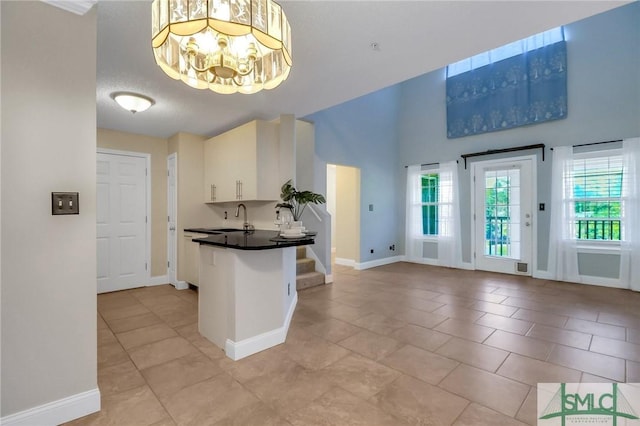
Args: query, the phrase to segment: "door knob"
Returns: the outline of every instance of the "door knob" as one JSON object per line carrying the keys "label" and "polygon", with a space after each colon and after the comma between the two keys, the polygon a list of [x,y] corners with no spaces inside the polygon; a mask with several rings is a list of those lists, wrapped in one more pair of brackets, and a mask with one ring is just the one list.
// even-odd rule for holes
{"label": "door knob", "polygon": [[525,222],[525,226],[529,227],[530,226],[530,222]]}
{"label": "door knob", "polygon": [[171,231],[175,231],[176,230],[175,226],[170,226],[169,230]]}

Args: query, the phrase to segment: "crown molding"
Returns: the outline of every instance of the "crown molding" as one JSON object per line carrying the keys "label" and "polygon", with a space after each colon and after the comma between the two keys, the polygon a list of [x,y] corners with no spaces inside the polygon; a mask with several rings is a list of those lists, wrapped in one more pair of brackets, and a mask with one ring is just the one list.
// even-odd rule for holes
{"label": "crown molding", "polygon": [[73,13],[79,15],[83,15],[87,13],[93,6],[99,0],[78,0],[74,1],[56,0],[40,0],[43,2],[59,8]]}

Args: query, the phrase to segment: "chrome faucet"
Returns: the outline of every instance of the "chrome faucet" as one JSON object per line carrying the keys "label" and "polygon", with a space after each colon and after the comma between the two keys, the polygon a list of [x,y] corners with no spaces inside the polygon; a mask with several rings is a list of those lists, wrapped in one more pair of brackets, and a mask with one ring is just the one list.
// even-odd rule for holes
{"label": "chrome faucet", "polygon": [[247,211],[246,207],[243,203],[239,203],[237,207],[235,214],[235,217],[239,217],[240,209],[240,207],[242,207],[244,211],[244,217],[243,230],[246,231],[250,230],[250,226],[247,220]]}

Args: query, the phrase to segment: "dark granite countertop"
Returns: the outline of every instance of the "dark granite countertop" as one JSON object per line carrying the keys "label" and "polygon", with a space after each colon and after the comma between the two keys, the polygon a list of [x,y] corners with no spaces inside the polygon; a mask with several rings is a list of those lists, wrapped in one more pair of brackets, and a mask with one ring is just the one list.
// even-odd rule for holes
{"label": "dark granite countertop", "polygon": [[271,230],[256,230],[247,232],[240,230],[228,230],[231,228],[188,228],[183,231],[188,232],[210,234],[206,237],[202,238],[194,238],[192,241],[202,244],[244,250],[263,250],[314,244],[314,240],[315,232],[300,238],[284,238],[279,235],[279,231]]}

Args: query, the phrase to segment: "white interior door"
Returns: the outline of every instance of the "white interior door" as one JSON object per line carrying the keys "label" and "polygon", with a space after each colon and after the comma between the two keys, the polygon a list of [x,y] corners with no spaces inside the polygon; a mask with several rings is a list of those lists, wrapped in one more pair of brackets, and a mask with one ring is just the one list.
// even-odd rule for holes
{"label": "white interior door", "polygon": [[475,245],[474,256],[476,269],[513,274],[531,275],[531,268],[533,248],[533,231],[534,184],[532,176],[532,159],[506,161],[494,161],[474,163],[472,173],[474,184],[474,235]]}
{"label": "white interior door", "polygon": [[177,190],[176,163],[177,157],[175,153],[168,156],[167,160],[168,176],[168,216],[167,220],[168,252],[168,271],[167,271],[169,282],[175,286],[177,285],[177,236],[176,232],[177,214]]}
{"label": "white interior door", "polygon": [[98,293],[134,288],[145,284],[148,277],[146,261],[147,257],[146,212],[147,193],[146,174],[146,159],[142,157],[102,153],[97,153],[97,281]]}

